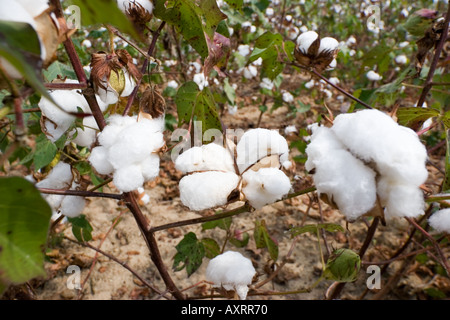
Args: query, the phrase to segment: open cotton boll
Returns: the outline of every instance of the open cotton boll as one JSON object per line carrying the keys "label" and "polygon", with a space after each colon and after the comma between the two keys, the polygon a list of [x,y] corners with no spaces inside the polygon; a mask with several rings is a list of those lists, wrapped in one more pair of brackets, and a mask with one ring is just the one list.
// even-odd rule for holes
{"label": "open cotton boll", "polygon": [[366,73],[366,77],[371,81],[378,81],[382,79],[382,76],[375,72],[376,71],[371,70]]}
{"label": "open cotton boll", "polygon": [[298,49],[304,53],[308,53],[307,52],[312,43],[316,40],[317,40],[318,36],[317,32],[313,31],[307,31],[300,34],[300,35],[297,39],[297,43]]}
{"label": "open cotton boll", "polygon": [[239,176],[232,172],[206,171],[185,176],[179,181],[180,198],[183,204],[191,210],[198,211],[224,205],[228,202],[228,195],[237,187],[239,180]]}
{"label": "open cotton boll", "polygon": [[326,194],[329,200],[334,202],[342,213],[349,221],[353,221],[373,208],[376,200],[376,184],[375,179],[376,173],[362,162],[345,149],[341,142],[337,139],[329,128],[325,127],[319,127],[314,132],[311,138],[311,142],[306,149],[308,159],[305,165],[308,171],[315,169],[314,178],[314,183],[319,194]]}
{"label": "open cotton boll", "polygon": [[399,125],[390,117],[381,111],[375,110],[364,110],[358,112],[338,115],[335,119],[331,129],[345,146],[349,149],[351,153],[366,162],[374,162],[379,173],[394,177],[398,182],[411,183],[418,186],[426,181],[428,174],[425,164],[427,157],[427,153],[425,148],[414,131],[408,128]]}
{"label": "open cotton boll", "polygon": [[280,155],[281,162],[286,161],[289,153],[289,148],[286,139],[275,130],[271,130],[259,128],[249,130],[242,136],[236,147],[237,156],[236,160],[240,173],[244,172],[249,167],[268,155]]}
{"label": "open cotton boll", "polygon": [[144,179],[140,165],[133,164],[116,170],[115,169],[113,180],[114,185],[122,192],[130,192],[139,188],[144,184]]}
{"label": "open cotton boll", "polygon": [[158,155],[156,154],[151,154],[151,155],[145,158],[140,164],[142,173],[145,181],[150,181],[157,177],[159,174],[160,169],[159,168],[160,163],[160,159]]}
{"label": "open cotton boll", "polygon": [[103,174],[106,175],[112,173],[114,170],[114,168],[108,159],[108,150],[106,147],[102,146],[98,146],[94,148],[93,148],[89,157],[89,161],[91,164],[99,174]]}
{"label": "open cotton boll", "polygon": [[251,260],[245,257],[238,252],[232,251],[226,251],[225,253],[221,254],[210,260],[206,270],[206,279],[214,283],[214,286],[218,287],[222,286],[227,290],[235,290],[241,300],[245,300],[248,292],[248,287],[251,283],[256,271],[252,264]]}
{"label": "open cotton boll", "polygon": [[185,151],[176,158],[175,165],[176,169],[184,173],[199,171],[206,171],[213,170],[235,172],[233,159],[230,152],[225,148],[215,143],[211,143],[197,147],[193,147]]}
{"label": "open cotton boll", "polygon": [[60,213],[67,217],[72,218],[79,216],[82,212],[84,208],[86,203],[84,198],[83,197],[75,196],[65,196],[62,201],[59,210]]}
{"label": "open cotton boll", "polygon": [[130,4],[134,3],[139,4],[147,11],[151,14],[152,14],[153,10],[153,4],[151,1],[147,0],[117,0],[117,4],[120,10],[125,13],[128,8]]}
{"label": "open cotton boll", "polygon": [[39,188],[64,189],[70,188],[73,178],[73,176],[70,165],[64,162],[58,162],[55,166],[46,177],[35,185]]}
{"label": "open cotton boll", "polygon": [[405,217],[418,217],[424,213],[425,204],[424,200],[423,193],[419,187],[409,184],[399,183],[387,176],[388,177],[381,177],[378,182],[377,189],[381,204],[385,209],[385,214],[386,218]]}
{"label": "open cotton boll", "polygon": [[85,117],[83,120],[83,124],[84,128],[78,128],[76,129],[77,135],[73,140],[73,142],[80,146],[87,147],[91,146],[95,141],[96,139],[97,132],[99,129],[96,121],[94,117],[90,116],[91,117]]}
{"label": "open cotton boll", "polygon": [[446,209],[442,209],[432,214],[428,221],[431,227],[437,231],[437,232],[441,232],[445,233],[450,234],[450,209],[448,208]]}
{"label": "open cotton boll", "polygon": [[331,37],[325,37],[320,40],[320,45],[318,51],[319,54],[324,51],[327,52],[331,52],[337,50],[339,46],[339,42],[335,39]]}
{"label": "open cotton boll", "polygon": [[289,178],[280,170],[276,168],[262,168],[257,171],[249,170],[242,175],[243,183],[242,193],[244,194],[250,205],[256,209],[259,209],[266,205],[281,199],[285,195],[289,192],[291,185]]}

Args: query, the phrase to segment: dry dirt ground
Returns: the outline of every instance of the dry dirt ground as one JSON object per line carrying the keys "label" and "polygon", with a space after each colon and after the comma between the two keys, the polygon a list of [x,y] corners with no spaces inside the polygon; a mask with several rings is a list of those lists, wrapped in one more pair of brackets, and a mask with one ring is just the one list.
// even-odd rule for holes
{"label": "dry dirt ground", "polygon": [[[52,246],[49,253],[50,261],[46,262],[47,279],[36,280],[21,289],[37,299],[59,300],[64,299],[156,299],[161,297],[148,288],[121,264],[76,243],[64,239]],[[307,288],[317,280],[322,272],[316,235],[303,233],[292,248],[293,241],[287,232],[290,227],[321,222],[321,218],[317,200],[310,194],[269,205],[260,210],[233,217],[232,229],[248,231],[251,236],[255,219],[264,219],[271,235],[279,244],[279,263],[289,254],[287,262],[275,278],[259,290],[287,292]],[[125,263],[144,279],[161,290],[165,290],[165,286],[150,258],[149,252],[133,217],[126,207],[114,200],[102,199],[89,199],[84,212],[93,227],[93,240],[89,243]],[[392,263],[382,277],[381,290],[367,291],[366,282],[370,274],[366,273],[367,265],[363,265],[357,281],[346,285],[341,295],[342,299],[378,298],[385,299],[413,299],[424,298],[423,290],[433,286],[450,295],[450,284],[448,279],[431,272],[434,265],[421,264],[410,258],[406,267],[400,262]],[[188,210],[180,203],[177,185],[180,175],[174,168],[169,156],[165,155],[162,160],[160,177],[145,186],[146,192],[150,197],[150,202],[141,208],[152,226],[198,217],[212,212],[195,213]],[[221,246],[225,238],[225,231],[218,229],[202,231],[199,224],[157,232],[156,236],[162,257],[176,285],[191,297],[210,294],[212,286],[203,282],[208,259],[204,259],[200,268],[188,278],[185,270],[172,272],[173,258],[176,252],[175,247],[187,232],[195,232],[199,238],[214,237]],[[388,221],[386,226],[379,226],[363,261],[380,261],[388,259],[404,242],[411,227],[403,220]],[[342,225],[348,232],[327,233],[327,243],[332,248],[347,247],[358,251],[364,240],[368,227],[363,220],[347,224],[340,213],[321,202],[323,221]],[[289,117],[289,110],[284,106],[272,112],[264,114],[260,122],[261,127],[283,130],[287,125],[294,124],[301,129],[314,113],[324,112],[324,108],[316,107],[308,114],[299,114],[295,117]],[[256,248],[251,238],[247,247],[238,249],[229,244],[224,248],[239,251],[252,260],[261,282],[273,269],[267,250]],[[259,109],[246,100],[248,107],[240,109],[234,116],[224,114],[224,123],[235,128],[247,128],[256,126],[260,115]],[[309,293],[278,295],[249,296],[248,299],[324,299],[328,288],[334,283],[326,279]],[[66,271],[70,265],[78,266],[81,271],[82,290],[71,289],[66,285],[72,274]],[[289,174],[298,185],[306,186],[312,183],[306,176],[302,165],[297,165]],[[59,224],[56,229],[68,238],[74,239],[69,224]],[[437,170],[430,166],[430,181],[441,178]],[[116,192],[112,184],[103,191]],[[240,96],[251,100],[251,95],[240,94]],[[302,178],[295,180],[296,175]]]}

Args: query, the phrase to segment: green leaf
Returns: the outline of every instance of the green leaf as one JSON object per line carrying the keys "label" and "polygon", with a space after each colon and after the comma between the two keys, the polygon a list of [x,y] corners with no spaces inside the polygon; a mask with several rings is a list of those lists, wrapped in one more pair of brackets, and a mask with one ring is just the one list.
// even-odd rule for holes
{"label": "green leaf", "polygon": [[76,5],[80,8],[81,22],[82,25],[86,26],[102,24],[112,25],[121,31],[130,35],[137,39],[140,39],[133,25],[123,12],[118,8],[116,0],[71,0],[72,4]]}
{"label": "green leaf", "polygon": [[76,75],[72,67],[62,63],[58,61],[54,61],[46,70],[43,71],[44,76],[48,82],[51,82],[59,76],[63,78],[76,79]]}
{"label": "green leaf", "polygon": [[200,92],[197,84],[193,80],[185,83],[179,88],[177,93],[175,97],[175,102],[177,106],[178,120],[179,121],[178,126],[180,126],[184,123],[189,123],[192,115],[192,112],[195,107],[196,100],[197,96]]}
{"label": "green leaf", "polygon": [[424,121],[431,117],[436,117],[440,115],[440,112],[437,110],[429,108],[411,107],[398,108],[397,115],[399,124],[405,126],[409,126],[418,121]]}
{"label": "green leaf", "polygon": [[362,59],[362,64],[359,72],[363,72],[364,68],[366,67],[373,68],[376,64],[378,68],[378,73],[382,74],[386,71],[388,66],[391,59],[389,53],[393,50],[392,46],[383,43],[378,45],[364,55]]}
{"label": "green leaf", "polygon": [[284,65],[279,59],[280,54],[283,50],[283,37],[279,34],[275,34],[270,32],[266,32],[258,38],[255,42],[255,48],[252,52],[249,58],[249,62],[252,62],[260,58],[263,60],[262,67],[263,74],[267,76],[269,79],[274,80],[278,74],[282,72]]}
{"label": "green leaf", "polygon": [[224,81],[224,91],[228,100],[229,101],[231,105],[235,105],[236,93],[234,89],[229,83],[229,79],[227,77]]}
{"label": "green leaf", "polygon": [[232,218],[231,217],[227,217],[227,218],[220,219],[206,222],[202,224],[202,230],[206,230],[213,229],[217,227],[218,227],[223,230],[227,231],[230,227],[232,222]]}
{"label": "green leaf", "polygon": [[436,288],[430,287],[432,288],[427,288],[423,290],[426,294],[432,298],[437,299],[444,299],[446,298],[446,294],[440,290]]}
{"label": "green leaf", "polygon": [[33,160],[34,160],[35,170],[37,170],[49,164],[55,157],[57,152],[57,148],[54,143],[47,139],[47,138],[43,133],[36,138],[36,149],[34,153]]}
{"label": "green leaf", "polygon": [[[40,46],[36,49],[36,43],[37,35],[34,29],[29,24],[17,22],[5,21],[0,21],[0,56],[6,59],[24,78],[37,92],[51,101],[54,102],[54,101],[43,84],[40,78],[42,63],[40,56]],[[22,39],[25,43],[17,46],[18,39]]]}
{"label": "green leaf", "polygon": [[330,279],[339,282],[352,282],[356,280],[358,274],[360,269],[361,261],[360,256],[355,252],[349,249],[341,248],[333,252],[327,262],[326,267],[323,274],[326,279]]}
{"label": "green leaf", "polygon": [[165,7],[163,1],[159,0],[155,4],[155,8],[154,13],[156,17],[175,27],[175,30],[183,35],[184,39],[199,53],[202,58],[206,58],[208,55],[208,49],[204,32],[204,30],[201,18],[202,14],[202,10],[198,7],[194,1],[188,0],[176,0],[172,2],[172,6],[168,8]]}
{"label": "green leaf", "polygon": [[205,251],[205,256],[210,259],[211,259],[215,257],[220,254],[220,248],[218,244],[214,239],[210,238],[205,238],[201,240],[202,245],[203,244]]}
{"label": "green leaf", "polygon": [[232,8],[237,10],[241,10],[243,5],[243,0],[225,0],[226,3]]}
{"label": "green leaf", "polygon": [[192,274],[199,268],[202,263],[202,260],[205,255],[205,248],[203,243],[197,239],[195,233],[191,232],[187,233],[176,247],[177,252],[174,257],[174,261],[173,266],[174,271],[180,271],[186,267],[188,277]]}
{"label": "green leaf", "polygon": [[209,37],[212,39],[219,23],[223,20],[227,18],[227,17],[219,8],[217,4],[216,0],[203,0],[199,2],[200,9],[202,9],[205,20],[205,26],[204,30]]}
{"label": "green leaf", "polygon": [[270,236],[267,229],[266,225],[265,220],[256,220],[255,223],[254,237],[257,248],[267,248],[270,256],[273,261],[276,261],[278,257],[278,246],[275,242]]}
{"label": "green leaf", "polygon": [[72,232],[76,239],[80,242],[87,242],[91,240],[92,240],[92,233],[93,229],[88,220],[87,220],[85,215],[82,214],[77,217],[71,218],[68,217],[68,221],[72,224]]}
{"label": "green leaf", "polygon": [[442,186],[442,192],[445,193],[449,191],[450,189],[450,135],[450,129],[446,129],[446,143],[447,149],[446,147],[445,167],[445,177]]}
{"label": "green leaf", "polygon": [[6,286],[12,283],[19,284],[39,276],[45,276],[45,272],[43,264],[44,260],[44,255],[43,248],[46,242],[48,228],[51,215],[51,208],[43,198],[38,190],[30,182],[25,179],[17,177],[0,177],[0,287],[6,288]]}
{"label": "green leaf", "polygon": [[235,237],[230,238],[229,241],[230,243],[239,248],[245,247],[248,243],[250,238],[248,233],[247,232],[243,232],[240,237],[242,239],[239,239]]}

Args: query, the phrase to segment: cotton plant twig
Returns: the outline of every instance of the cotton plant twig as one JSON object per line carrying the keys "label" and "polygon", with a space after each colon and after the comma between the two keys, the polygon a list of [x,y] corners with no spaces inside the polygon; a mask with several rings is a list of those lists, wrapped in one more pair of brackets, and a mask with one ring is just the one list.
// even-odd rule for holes
{"label": "cotton plant twig", "polygon": [[118,200],[122,200],[123,196],[124,195],[118,194],[107,193],[79,190],[66,190],[58,189],[42,188],[38,188],[39,191],[44,194],[52,194],[70,196],[91,197],[97,197],[113,199]]}

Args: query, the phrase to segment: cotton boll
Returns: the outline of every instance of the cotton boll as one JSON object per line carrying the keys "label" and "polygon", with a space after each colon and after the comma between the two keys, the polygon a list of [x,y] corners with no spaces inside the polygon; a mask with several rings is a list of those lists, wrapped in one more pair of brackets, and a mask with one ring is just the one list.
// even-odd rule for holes
{"label": "cotton boll", "polygon": [[391,118],[382,112],[377,110],[365,110],[354,113],[348,114],[341,114],[337,116],[331,129],[345,146],[355,155],[364,161],[369,162],[374,162],[378,171],[382,174],[390,176],[403,183],[410,183],[418,186],[426,181],[428,174],[425,165],[427,157],[426,149],[419,139],[416,133],[410,129],[399,125]]}
{"label": "cotton boll", "polygon": [[225,148],[215,143],[211,143],[198,147],[193,147],[187,150],[177,157],[175,164],[177,170],[179,170],[184,173],[199,171],[207,171],[211,170],[235,172],[233,159],[230,152]]}
{"label": "cotton boll", "polygon": [[238,295],[239,295],[240,299],[245,300],[248,292],[248,287],[251,283],[256,271],[253,266],[250,259],[246,258],[238,252],[228,251],[222,254],[221,254],[210,260],[210,261],[206,269],[206,279],[214,283],[214,286],[218,287],[222,286],[227,290],[235,290]]}
{"label": "cotton boll", "polygon": [[200,91],[201,90],[202,90],[209,85],[209,84],[206,78],[205,77],[204,73],[198,73],[194,75],[193,80],[198,86]]}
{"label": "cotton boll", "polygon": [[402,65],[407,63],[408,59],[405,55],[400,55],[395,58],[395,62],[398,64],[402,64]]}
{"label": "cotton boll", "polygon": [[382,177],[378,183],[378,192],[380,199],[381,205],[385,207],[385,214],[386,218],[403,217],[417,217],[423,214],[425,205],[423,193],[419,187],[408,184],[397,183],[386,177]]}
{"label": "cotton boll", "polygon": [[239,180],[239,176],[231,172],[207,171],[184,176],[179,182],[180,198],[183,204],[191,210],[198,211],[224,205],[228,202],[228,195],[237,187]]}
{"label": "cotton boll", "polygon": [[285,195],[289,192],[291,185],[289,178],[280,170],[276,168],[262,168],[257,171],[249,170],[242,175],[243,183],[242,193],[244,194],[250,205],[256,209],[259,209],[266,205],[281,199]]}
{"label": "cotton boll", "polygon": [[325,51],[326,52],[331,52],[337,50],[339,45],[339,42],[335,39],[331,37],[325,37],[320,40],[320,44],[318,52],[319,54]]}
{"label": "cotton boll", "polygon": [[85,117],[83,120],[83,124],[84,128],[83,129],[79,128],[76,129],[77,133],[77,135],[73,141],[75,143],[80,146],[88,147],[92,145],[95,141],[98,128],[98,126],[93,116],[89,117]]}
{"label": "cotton boll", "polygon": [[440,232],[450,234],[450,209],[446,208],[448,209],[442,209],[432,214],[428,221],[431,227],[437,231],[438,232]]}
{"label": "cotton boll", "polygon": [[144,159],[140,164],[143,177],[146,182],[155,179],[159,174],[160,169],[159,167],[160,163],[160,159],[158,155],[156,154],[151,154],[151,155]]}
{"label": "cotton boll", "polygon": [[67,217],[72,218],[79,216],[82,212],[85,206],[85,200],[83,197],[73,196],[65,196],[61,203],[61,205],[59,209],[60,213]]}
{"label": "cotton boll", "polygon": [[37,183],[36,186],[39,188],[64,189],[69,188],[73,180],[73,176],[70,165],[64,162],[58,162],[55,166],[46,177],[45,179]]}
{"label": "cotton boll", "polygon": [[304,53],[308,53],[307,52],[312,43],[316,40],[317,40],[318,36],[317,32],[313,31],[307,31],[300,34],[300,35],[297,39],[297,45],[299,50]]}
{"label": "cotton boll", "polygon": [[248,167],[254,164],[261,159],[269,155],[277,155],[284,156],[283,161],[287,160],[289,149],[286,139],[279,134],[276,130],[271,130],[259,128],[249,130],[242,136],[236,147],[237,156],[236,160],[240,173],[244,172]]}
{"label": "cotton boll", "polygon": [[111,164],[108,159],[108,150],[106,147],[102,146],[98,146],[94,148],[93,148],[89,157],[89,161],[95,169],[99,174],[104,174],[106,175],[111,173],[114,171],[114,167]]}
{"label": "cotton boll", "polygon": [[114,175],[113,182],[119,191],[123,192],[130,192],[140,187],[144,184],[144,178],[141,169],[140,165],[131,165],[115,170]]}
{"label": "cotton boll", "polygon": [[379,74],[372,70],[371,70],[366,73],[366,77],[371,81],[378,81],[382,79],[382,75],[381,77]]}
{"label": "cotton boll", "polygon": [[326,194],[329,200],[334,202],[349,221],[353,221],[373,208],[376,200],[376,186],[375,179],[376,173],[362,162],[345,149],[341,142],[337,139],[329,128],[325,127],[319,127],[314,132],[311,138],[311,142],[306,149],[308,157],[305,167],[308,171],[315,169],[314,178],[314,182],[317,189],[320,194]]}

